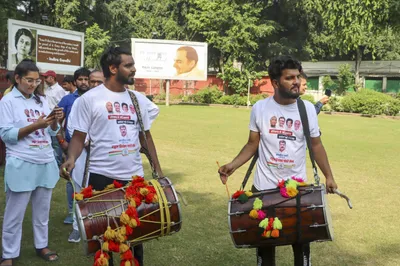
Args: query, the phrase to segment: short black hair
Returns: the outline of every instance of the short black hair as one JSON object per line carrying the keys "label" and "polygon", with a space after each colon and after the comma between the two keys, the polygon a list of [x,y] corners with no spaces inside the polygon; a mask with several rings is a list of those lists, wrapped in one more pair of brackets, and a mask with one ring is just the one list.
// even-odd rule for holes
{"label": "short black hair", "polygon": [[117,66],[118,68],[121,63],[121,55],[123,54],[132,56],[131,52],[129,50],[122,47],[109,47],[101,57],[100,62],[101,67],[103,71],[103,74],[106,79],[111,77],[111,73],[109,67],[113,65]]}
{"label": "short black hair", "polygon": [[19,29],[18,29],[15,35],[15,48],[17,48],[17,45],[19,40],[22,35],[24,35],[30,38],[31,40],[31,45],[29,54],[30,52],[30,55],[35,48],[36,46],[36,40],[35,40],[31,31],[25,28],[21,28]]}
{"label": "short black hair", "polygon": [[14,77],[14,71],[8,71],[6,74],[6,80],[11,81],[9,82],[13,83],[15,82]]}
{"label": "short black hair", "polygon": [[122,103],[122,107],[125,106],[128,108],[128,104],[124,103]]}
{"label": "short black hair", "polygon": [[66,75],[63,80],[63,83],[73,83],[74,81],[74,77],[71,75]]}
{"label": "short black hair", "polygon": [[304,71],[301,71],[300,73],[300,77],[305,80],[309,79],[308,78],[308,77]]}
{"label": "short black hair", "polygon": [[76,81],[80,76],[84,76],[89,78],[90,72],[91,74],[90,70],[84,67],[77,69],[74,73],[74,81]]}
{"label": "short black hair", "polygon": [[301,71],[302,73],[302,68],[301,63],[292,57],[290,56],[278,56],[274,58],[273,58],[268,68],[268,73],[271,80],[277,80],[281,77],[282,73],[283,70],[288,69],[298,69],[300,73]]}

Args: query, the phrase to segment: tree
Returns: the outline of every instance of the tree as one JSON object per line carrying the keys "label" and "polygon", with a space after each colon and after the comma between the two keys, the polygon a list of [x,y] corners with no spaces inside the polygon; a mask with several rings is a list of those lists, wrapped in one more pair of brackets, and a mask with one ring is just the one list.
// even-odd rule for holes
{"label": "tree", "polygon": [[111,37],[108,35],[108,31],[104,31],[99,27],[97,23],[86,29],[85,40],[85,66],[89,68],[100,68],[100,58],[102,54],[110,42]]}
{"label": "tree", "polygon": [[382,43],[377,36],[384,36],[391,32],[391,26],[387,24],[389,16],[389,2],[386,0],[377,0],[357,1],[357,3],[352,0],[333,1],[327,0],[305,0],[305,5],[320,14],[323,20],[323,28],[321,33],[329,43],[325,43],[332,53],[337,52],[342,55],[351,55],[355,60],[355,81],[357,86],[360,86],[359,72],[361,61],[369,53],[374,59]]}
{"label": "tree", "polygon": [[227,77],[224,67],[226,63],[231,63],[236,60],[242,63],[242,69],[252,72],[257,65],[262,65],[265,69],[265,60],[257,58],[256,52],[261,42],[275,31],[274,22],[265,19],[262,15],[262,12],[266,6],[263,2],[255,1],[244,1],[218,0],[214,1],[202,0],[190,0],[191,5],[187,17],[188,28],[196,32],[197,40],[206,42],[210,45],[209,54],[212,58],[211,65],[218,67],[223,77]]}
{"label": "tree", "polygon": [[346,93],[346,91],[347,91],[354,88],[354,77],[352,71],[351,73],[351,69],[350,65],[346,64],[344,64],[339,67],[338,81],[338,85],[336,88],[336,92],[338,95],[342,95]]}

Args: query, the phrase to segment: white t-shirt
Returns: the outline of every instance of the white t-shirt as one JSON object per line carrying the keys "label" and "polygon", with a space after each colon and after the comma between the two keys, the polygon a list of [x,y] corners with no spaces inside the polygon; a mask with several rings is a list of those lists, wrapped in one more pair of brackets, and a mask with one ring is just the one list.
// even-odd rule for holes
{"label": "white t-shirt", "polygon": [[[249,130],[260,133],[260,142],[258,150],[259,154],[254,180],[254,186],[259,190],[263,190],[276,188],[280,179],[286,180],[294,176],[307,180],[306,171],[306,142],[298,109],[297,103],[286,105],[281,105],[276,102],[272,96],[258,102],[252,107]],[[306,108],[311,137],[316,137],[320,136],[317,117],[314,105],[307,101],[304,101]]]}
{"label": "white t-shirt", "polygon": [[[136,113],[127,90],[119,93],[110,91],[103,84],[83,94],[76,104],[76,111],[79,115],[79,119],[74,119],[71,123],[71,127],[75,130],[89,134],[91,140],[89,172],[103,175],[118,180],[130,180],[133,175],[137,175],[144,176],[141,157],[139,152],[140,148],[139,134],[140,128]],[[150,126],[147,108],[147,104],[141,97],[137,97],[145,130],[149,130]],[[136,96],[138,96],[138,92],[134,92]]]}
{"label": "white t-shirt", "polygon": [[[154,121],[157,117],[159,113],[159,107],[154,103],[150,100],[144,95],[141,93],[136,93],[138,99],[140,98],[147,103],[147,108],[149,116],[150,126],[151,126]],[[135,90],[130,90],[133,91]]]}
{"label": "white t-shirt", "polygon": [[[75,163],[75,166],[71,174],[72,179],[80,186],[82,186],[82,182],[83,180],[86,161],[87,152],[85,148],[84,147],[81,154],[77,159]],[[77,98],[72,105],[70,113],[68,118],[70,122],[76,120],[74,119],[79,119],[79,115],[75,112],[77,112],[77,102],[79,102],[80,98]],[[67,129],[71,137],[73,135],[73,131],[74,131],[70,123],[67,124]],[[89,139],[89,135],[87,133],[85,141],[85,145],[87,143]],[[86,188],[87,184],[85,184]]]}
{"label": "white t-shirt", "polygon": [[52,110],[61,100],[67,93],[58,83],[55,83],[55,84],[46,88],[44,92],[46,96],[46,99],[48,103],[49,108]]}
{"label": "white t-shirt", "polygon": [[[37,104],[33,97],[28,99],[26,99],[15,87],[11,92],[4,96],[0,102],[0,128],[22,128],[32,124],[43,114],[47,115],[51,112],[44,97],[40,97],[42,104]],[[6,144],[7,155],[29,162],[39,164],[43,164],[51,162],[54,160],[53,150],[51,144],[51,136],[49,135],[48,128],[40,129],[19,140],[16,144]]]}

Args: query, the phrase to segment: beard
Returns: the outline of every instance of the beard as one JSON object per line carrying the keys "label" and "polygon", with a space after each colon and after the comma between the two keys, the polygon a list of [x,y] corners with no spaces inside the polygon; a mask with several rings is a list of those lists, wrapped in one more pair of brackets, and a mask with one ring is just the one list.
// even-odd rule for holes
{"label": "beard", "polygon": [[77,85],[77,87],[78,91],[83,92],[85,92],[89,90],[89,86],[83,85],[84,86],[80,86],[78,87]]}
{"label": "beard", "polygon": [[120,83],[122,84],[133,85],[134,83],[134,75],[130,76],[127,77],[120,74],[120,72],[118,72],[116,76],[116,80]]}
{"label": "beard", "polygon": [[300,89],[301,88],[297,87],[297,92],[295,92],[290,89],[285,88],[279,84],[280,85],[278,89],[278,93],[282,98],[287,99],[297,99],[300,95]]}

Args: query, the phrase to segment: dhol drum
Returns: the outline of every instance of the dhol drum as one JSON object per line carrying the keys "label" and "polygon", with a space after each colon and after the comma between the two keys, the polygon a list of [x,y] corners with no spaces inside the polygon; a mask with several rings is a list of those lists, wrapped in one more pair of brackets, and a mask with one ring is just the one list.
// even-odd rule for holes
{"label": "dhol drum", "polygon": [[[156,190],[158,199],[158,203],[147,204],[143,202],[137,209],[138,214],[141,226],[135,229],[128,239],[133,246],[148,240],[168,235],[177,232],[181,229],[182,221],[180,203],[175,190],[171,182],[167,177],[156,179],[152,179],[148,181]],[[128,203],[125,197],[124,187],[110,192],[105,192],[90,198],[77,202],[76,209],[77,220],[84,246],[85,255],[92,255],[101,248],[101,242],[99,241],[109,225],[114,229],[120,226],[119,218],[122,212],[127,209]]]}
{"label": "dhol drum", "polygon": [[[247,248],[267,246],[273,246],[288,245],[296,243],[304,243],[316,241],[333,241],[333,231],[330,213],[325,192],[325,185],[320,186],[306,186],[298,188],[299,192],[297,197],[291,198],[285,198],[281,196],[279,189],[261,191],[253,194],[246,203],[241,203],[235,199],[231,199],[228,206],[228,219],[231,235],[233,242],[237,248]],[[255,198],[259,198],[263,203],[262,210],[266,212],[267,217],[278,217],[283,225],[278,238],[263,238],[259,226],[260,221],[249,218],[249,214],[252,209]]]}

